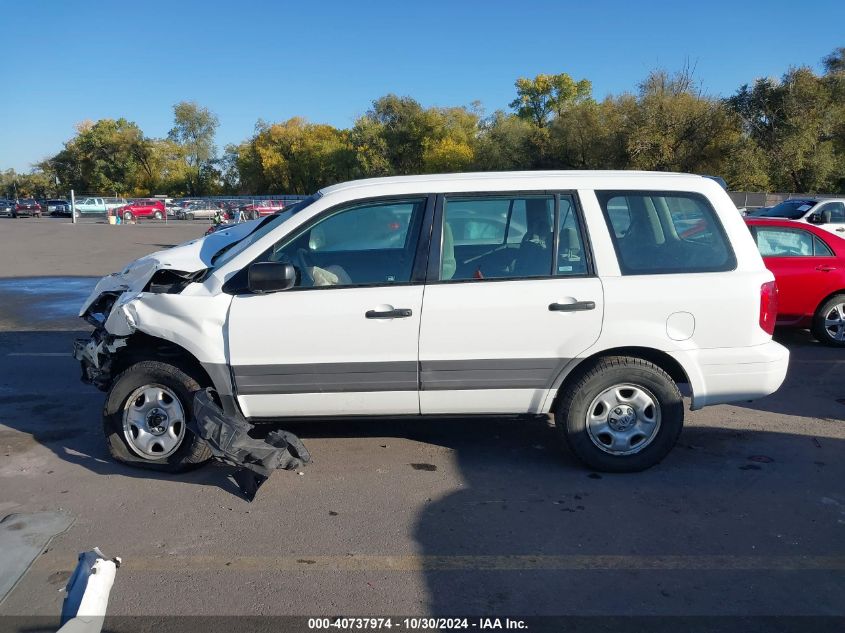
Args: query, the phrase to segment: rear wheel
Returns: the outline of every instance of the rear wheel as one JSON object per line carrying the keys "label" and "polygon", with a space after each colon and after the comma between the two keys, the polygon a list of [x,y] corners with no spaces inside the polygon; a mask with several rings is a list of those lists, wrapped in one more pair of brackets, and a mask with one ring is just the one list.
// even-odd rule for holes
{"label": "rear wheel", "polygon": [[177,367],[156,361],[143,361],[131,366],[116,378],[107,396],[103,417],[103,425],[109,451],[115,460],[137,467],[168,472],[179,472],[196,467],[209,459],[211,454],[207,444],[188,429],[186,423],[192,413],[193,394],[201,388],[196,380]]}
{"label": "rear wheel", "polygon": [[813,319],[812,330],[813,335],[821,342],[832,346],[845,347],[845,294],[839,294],[830,298],[819,307]]}
{"label": "rear wheel", "polygon": [[155,211],[154,214],[154,218],[158,220],[162,220],[163,218],[163,214],[159,211]]}
{"label": "rear wheel", "polygon": [[580,461],[592,469],[609,472],[632,472],[644,470],[660,462],[675,445],[683,426],[683,400],[677,386],[667,373],[652,363],[639,358],[618,356],[598,359],[582,370],[561,392],[555,414],[556,425],[562,441]]}
{"label": "rear wheel", "polygon": [[194,220],[194,216],[195,217],[193,213],[187,213],[185,217],[188,220]]}

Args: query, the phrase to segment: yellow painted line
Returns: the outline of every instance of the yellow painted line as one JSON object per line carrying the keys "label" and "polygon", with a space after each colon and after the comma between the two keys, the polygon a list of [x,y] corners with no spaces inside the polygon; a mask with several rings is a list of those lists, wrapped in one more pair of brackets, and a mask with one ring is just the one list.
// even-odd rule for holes
{"label": "yellow painted line", "polygon": [[[225,570],[262,572],[287,571],[485,571],[550,570],[555,571],[602,570],[704,570],[725,571],[740,570],[781,571],[785,570],[838,571],[845,570],[845,556],[752,556],[706,555],[679,556],[673,555],[638,556],[612,555],[504,555],[495,556],[475,555],[436,556],[432,555],[352,555],[264,557],[242,556],[138,556],[123,553],[123,570],[142,572],[215,571]],[[39,565],[54,567],[59,563],[54,551],[38,560]]]}

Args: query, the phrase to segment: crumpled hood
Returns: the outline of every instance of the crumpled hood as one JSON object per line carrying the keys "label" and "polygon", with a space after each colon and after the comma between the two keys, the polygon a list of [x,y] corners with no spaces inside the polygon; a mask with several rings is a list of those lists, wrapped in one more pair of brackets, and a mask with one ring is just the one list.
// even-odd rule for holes
{"label": "crumpled hood", "polygon": [[97,284],[80,309],[79,316],[82,317],[97,298],[105,292],[141,292],[157,270],[163,269],[191,273],[211,267],[211,259],[220,249],[243,238],[255,229],[260,220],[255,220],[237,224],[229,228],[219,230],[209,235],[180,244],[176,246],[149,254],[130,263],[120,272],[103,277]]}

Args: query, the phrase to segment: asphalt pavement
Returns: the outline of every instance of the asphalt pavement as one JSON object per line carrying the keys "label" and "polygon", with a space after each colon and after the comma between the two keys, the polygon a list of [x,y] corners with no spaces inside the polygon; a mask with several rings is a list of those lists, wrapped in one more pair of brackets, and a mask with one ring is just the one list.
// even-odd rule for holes
{"label": "asphalt pavement", "polygon": [[610,475],[590,472],[560,450],[552,426],[544,419],[475,419],[317,421],[284,426],[304,439],[314,462],[297,472],[276,472],[251,504],[240,498],[228,467],[213,464],[184,475],[160,475],[118,465],[108,457],[101,431],[102,393],[79,382],[79,366],[70,356],[71,341],[88,329],[74,313],[97,276],[116,270],[133,258],[201,234],[197,225],[144,226],[70,225],[66,220],[0,220],[0,516],[48,511],[66,513],[73,524],[55,538],[0,605],[0,615],[56,617],[78,553],[94,546],[123,559],[108,607],[112,615],[294,615],[689,616],[743,616],[747,631],[760,622],[776,623],[801,615],[807,630],[820,630],[818,616],[845,618],[845,383],[845,351],[820,346],[805,332],[779,332],[776,337],[791,349],[792,360],[786,384],[774,395],[759,401],[690,412],[678,446],[661,465],[640,474]]}

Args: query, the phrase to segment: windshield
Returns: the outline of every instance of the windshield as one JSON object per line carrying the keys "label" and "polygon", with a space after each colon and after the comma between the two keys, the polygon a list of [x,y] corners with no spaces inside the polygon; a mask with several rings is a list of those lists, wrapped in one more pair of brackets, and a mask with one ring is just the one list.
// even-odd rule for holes
{"label": "windshield", "polygon": [[760,214],[761,217],[769,217],[793,219],[799,219],[805,215],[817,202],[809,200],[787,200]]}
{"label": "windshield", "polygon": [[266,217],[258,223],[253,231],[240,240],[226,245],[211,257],[211,262],[213,266],[223,265],[236,255],[274,229],[292,216],[309,206],[321,196],[319,192]]}

